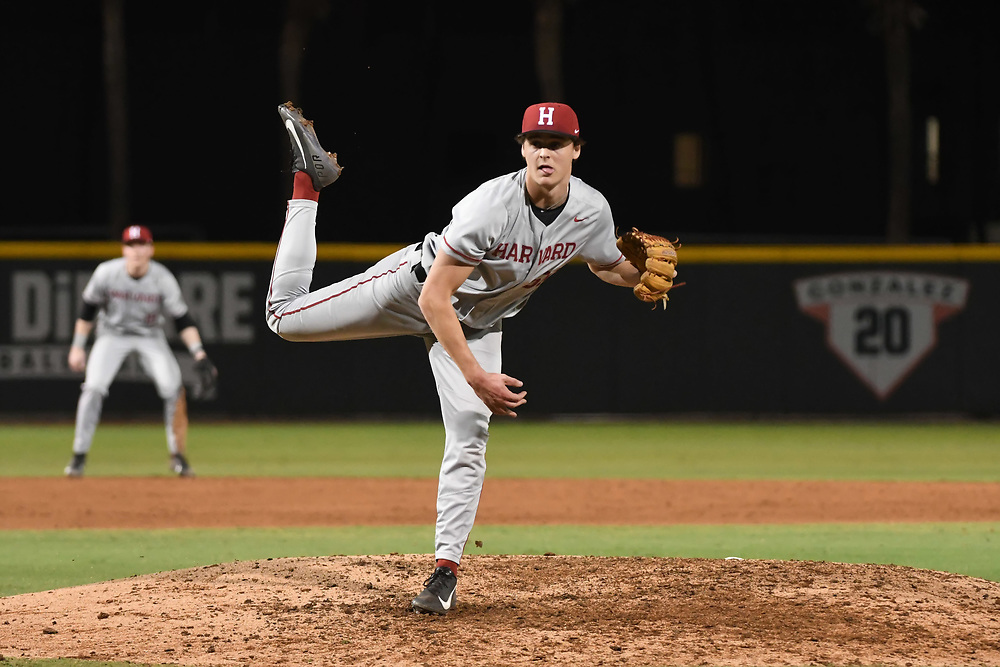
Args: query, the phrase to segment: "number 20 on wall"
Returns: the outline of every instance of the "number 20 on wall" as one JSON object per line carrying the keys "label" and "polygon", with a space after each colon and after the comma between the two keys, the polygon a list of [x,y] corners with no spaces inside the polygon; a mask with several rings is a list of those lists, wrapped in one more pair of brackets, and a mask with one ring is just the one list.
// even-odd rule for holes
{"label": "number 20 on wall", "polygon": [[911,312],[902,306],[892,306],[881,308],[871,305],[862,305],[856,309],[853,318],[857,326],[854,335],[854,351],[856,355],[873,356],[884,353],[894,355],[905,354],[911,350]]}

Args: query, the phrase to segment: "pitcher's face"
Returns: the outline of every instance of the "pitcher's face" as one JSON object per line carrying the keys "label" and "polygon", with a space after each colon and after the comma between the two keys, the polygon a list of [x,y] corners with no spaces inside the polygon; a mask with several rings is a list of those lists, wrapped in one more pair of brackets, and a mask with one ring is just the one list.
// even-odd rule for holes
{"label": "pitcher's face", "polygon": [[579,157],[581,147],[568,138],[557,135],[542,133],[528,133],[521,146],[521,152],[526,162],[528,178],[548,190],[568,182],[571,175],[573,161]]}

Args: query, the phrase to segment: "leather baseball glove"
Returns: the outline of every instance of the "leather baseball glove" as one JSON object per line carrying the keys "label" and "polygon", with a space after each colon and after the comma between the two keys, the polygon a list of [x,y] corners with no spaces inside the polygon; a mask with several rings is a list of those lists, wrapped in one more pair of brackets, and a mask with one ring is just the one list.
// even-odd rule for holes
{"label": "leather baseball glove", "polygon": [[676,241],[672,242],[662,237],[640,231],[634,228],[617,239],[617,246],[627,260],[642,273],[639,284],[633,290],[636,297],[642,301],[654,303],[662,302],[665,309],[668,299],[667,294],[674,285],[673,280],[676,275],[677,251],[681,244]]}
{"label": "leather baseball glove", "polygon": [[194,363],[195,381],[191,388],[191,397],[195,400],[212,400],[216,398],[217,394],[217,387],[218,371],[210,359],[206,356]]}

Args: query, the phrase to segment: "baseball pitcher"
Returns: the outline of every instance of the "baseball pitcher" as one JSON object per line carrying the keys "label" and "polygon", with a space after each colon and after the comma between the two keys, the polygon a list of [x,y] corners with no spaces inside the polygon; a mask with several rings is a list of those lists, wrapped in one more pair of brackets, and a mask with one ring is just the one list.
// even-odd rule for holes
{"label": "baseball pitcher", "polygon": [[[435,539],[435,567],[423,590],[410,604],[418,612],[444,614],[455,607],[458,567],[476,515],[486,468],[485,457],[491,415],[514,416],[527,399],[522,381],[503,372],[501,360],[502,322],[518,313],[545,280],[576,257],[582,259],[597,277],[610,284],[632,288],[641,300],[663,301],[675,275],[676,255],[647,268],[641,253],[627,258],[620,249],[609,204],[601,193],[571,174],[573,161],[580,156],[582,145],[576,113],[566,104],[546,103],[528,106],[517,138],[525,167],[485,182],[455,205],[449,225],[387,256],[360,274],[310,292],[317,251],[315,229],[320,191],[335,182],[342,172],[335,155],[322,149],[312,123],[290,102],[277,108],[291,140],[293,185],[266,299],[267,321],[272,331],[288,341],[331,341],[406,335],[423,337],[438,391],[445,430],[445,449],[439,477]],[[643,288],[643,275],[651,270],[663,275]],[[628,241],[628,249],[642,242]]]}

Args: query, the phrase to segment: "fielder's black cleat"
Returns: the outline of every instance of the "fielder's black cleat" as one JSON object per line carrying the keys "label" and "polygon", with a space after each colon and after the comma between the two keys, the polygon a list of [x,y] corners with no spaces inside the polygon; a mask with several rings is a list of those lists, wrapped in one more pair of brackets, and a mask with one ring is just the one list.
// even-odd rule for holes
{"label": "fielder's black cleat", "polygon": [[317,192],[336,181],[342,170],[336,159],[336,154],[325,151],[321,146],[313,126],[313,122],[304,118],[302,110],[297,108],[289,101],[277,107],[290,139],[292,155],[292,170],[305,172],[310,176],[313,187]]}
{"label": "fielder's black cleat", "polygon": [[86,461],[86,453],[74,453],[72,460],[64,469],[64,473],[67,477],[76,478],[82,477]]}
{"label": "fielder's black cleat", "polygon": [[413,610],[418,613],[424,613],[444,615],[455,607],[456,601],[457,576],[447,567],[437,567],[432,574],[424,583],[426,587],[411,603]]}
{"label": "fielder's black cleat", "polygon": [[187,460],[183,455],[178,453],[171,456],[171,461],[170,466],[172,471],[180,477],[194,477],[195,475]]}

